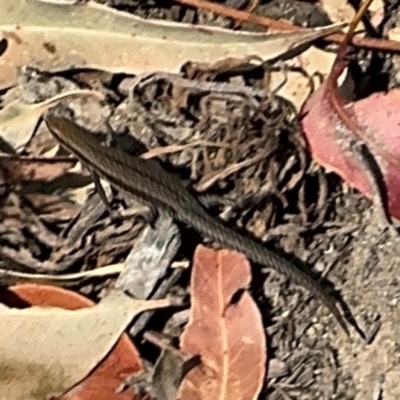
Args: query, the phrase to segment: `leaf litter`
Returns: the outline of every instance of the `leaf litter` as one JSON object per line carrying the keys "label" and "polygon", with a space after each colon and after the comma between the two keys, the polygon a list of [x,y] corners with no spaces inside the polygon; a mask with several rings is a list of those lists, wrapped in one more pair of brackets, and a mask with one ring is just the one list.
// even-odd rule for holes
{"label": "leaf litter", "polygon": [[[7,42],[6,50],[0,57],[0,90],[16,84],[17,68],[26,65],[45,71],[53,72],[76,68],[105,70],[114,73],[135,74],[157,70],[178,72],[182,64],[188,61],[215,62],[228,56],[239,59],[255,55],[266,60],[276,59],[283,54],[320,37],[339,30],[343,24],[291,33],[267,34],[232,31],[219,28],[202,27],[155,20],[145,20],[91,1],[80,4],[58,4],[35,0],[27,0],[22,3],[16,3],[0,0],[0,31]],[[169,52],[164,52],[166,45]]]}
{"label": "leaf litter", "polygon": [[[346,65],[345,59],[348,43],[354,30],[354,22],[347,41],[343,43],[339,49],[332,71],[321,87],[308,99],[303,108],[304,117],[302,121],[302,126],[308,141],[313,158],[326,168],[339,174],[347,183],[356,188],[369,198],[373,200],[385,224],[392,226],[386,214],[388,210],[395,217],[400,218],[400,184],[398,171],[400,166],[399,142],[399,135],[400,115],[398,109],[400,94],[399,89],[393,89],[386,93],[375,93],[364,99],[354,102],[347,101],[340,93],[337,80],[343,72]],[[365,8],[371,2],[365,1]]]}
{"label": "leaf litter", "polygon": [[[139,372],[143,367],[137,350],[126,334],[122,334],[113,348],[106,356],[85,379],[62,396],[57,399],[62,400],[91,400],[95,395],[97,400],[132,400],[132,391],[127,390],[122,393],[116,393],[116,389],[119,387],[121,379],[128,377],[130,374]],[[87,298],[74,292],[57,288],[53,286],[40,285],[34,284],[24,284],[22,285],[14,286],[1,294],[2,301],[9,306],[18,307],[25,307],[29,305],[55,307],[70,310],[76,310],[92,306],[95,304]]]}
{"label": "leaf litter", "polygon": [[[227,119],[224,125],[220,124],[222,134],[221,139],[241,143],[242,147],[238,146],[230,146],[234,151],[234,162],[239,161],[248,154],[252,154],[252,148],[264,143],[262,146],[268,151],[271,146],[272,154],[267,153],[272,159],[273,166],[277,161],[278,154],[275,154],[276,148],[284,144],[275,138],[266,136],[260,139],[251,139],[251,133],[255,131],[256,126],[259,122],[257,113],[252,109],[251,114],[253,120],[234,111],[243,106],[242,102],[233,101],[228,97],[223,99],[221,103],[226,104],[231,108],[234,118]],[[203,152],[206,159],[209,157],[209,162],[205,171],[208,173],[214,172],[219,169],[222,173],[220,174],[219,179],[214,180],[212,184],[217,185],[228,177],[243,174],[243,192],[249,189],[255,190],[257,185],[254,183],[256,179],[264,179],[264,170],[260,163],[254,162],[250,170],[244,166],[229,173],[230,169],[228,159],[229,154],[227,146],[215,145],[218,151],[216,159],[212,157],[212,147],[208,145],[206,146],[185,146],[186,152]],[[104,245],[107,245],[107,238],[102,226],[110,224],[110,220],[104,221],[104,225],[98,225],[99,230],[93,228],[97,227],[85,219],[87,215],[84,208],[81,215],[82,218],[81,227],[86,229],[85,234],[81,236],[75,232],[72,236],[76,235],[77,240],[74,244],[75,248],[79,249],[80,253],[76,253],[70,248],[64,248],[65,252],[64,255],[80,256],[84,261],[90,249],[86,245],[83,249],[81,244],[89,240],[96,244],[98,236],[104,235],[105,239]],[[198,131],[205,132],[216,123],[209,118],[214,116],[226,118],[227,114],[222,114],[222,109],[217,108],[218,113],[209,112],[220,102],[213,100],[198,113],[200,117],[199,125],[196,125],[192,128],[194,132]],[[287,122],[286,119],[281,117],[277,111],[280,103],[276,104],[270,98],[260,100],[260,104],[266,109],[270,108],[274,111],[269,121],[275,130],[279,126],[286,127]],[[231,127],[243,125],[243,132],[239,138],[235,138],[235,130]],[[267,166],[271,159],[263,155],[263,161]],[[112,225],[111,230],[114,237],[118,235],[116,228]],[[62,264],[56,263],[51,271],[55,271],[60,268]],[[202,165],[196,163],[193,165],[194,171]],[[95,211],[94,215],[98,215],[105,212],[103,211]],[[291,149],[296,156],[297,146]],[[292,181],[290,188],[296,187],[296,183]],[[232,137],[226,136],[226,132],[232,132]],[[172,154],[171,157],[179,158],[180,155]],[[92,231],[86,238],[85,236],[87,231]],[[157,101],[154,101],[154,107],[157,108]],[[71,233],[73,229],[73,223],[69,230]],[[290,171],[290,164],[285,168]],[[270,127],[266,125],[266,133]],[[249,127],[249,135],[245,130]],[[94,245],[92,250],[97,251]],[[215,130],[208,133],[212,135]],[[274,172],[278,174],[279,168]],[[89,201],[95,199],[94,195]],[[271,122],[276,118],[275,123]],[[200,176],[204,173],[200,171]],[[42,268],[44,263],[40,263]],[[79,222],[75,219],[74,223]],[[88,211],[92,209],[89,206]],[[61,240],[61,246],[64,244]],[[215,137],[210,139],[216,140]],[[289,186],[286,190],[290,190]]]}
{"label": "leaf litter", "polygon": [[0,393],[7,399],[47,400],[52,396],[59,396],[85,378],[89,373],[105,356],[109,352],[134,316],[146,310],[171,306],[171,300],[137,301],[119,292],[112,292],[97,305],[89,308],[71,311],[58,308],[33,306],[25,309],[14,309],[3,306],[0,311],[0,318],[7,329],[1,332],[1,363],[3,370],[2,379],[0,383]]}
{"label": "leaf litter", "polygon": [[90,90],[73,90],[61,94],[40,103],[32,104],[27,104],[19,100],[17,100],[5,106],[0,112],[0,131],[2,138],[15,148],[20,148],[28,142],[29,138],[38,122],[39,118],[48,110],[63,101],[70,100],[81,97],[92,96],[96,97],[99,99],[104,99],[103,94]]}
{"label": "leaf litter", "polygon": [[[164,92],[165,98],[158,94],[165,88],[158,82],[153,84],[142,99],[137,93],[132,96],[136,104],[129,104],[128,110],[134,112],[122,120],[132,134],[144,131],[136,128],[141,123],[157,137],[152,148],[159,149],[160,143],[181,146],[182,153],[167,155],[168,160],[172,160],[174,165],[188,167],[195,181],[200,183],[205,171],[209,179],[201,189],[214,189],[218,191],[227,188],[225,180],[230,184],[234,181],[236,188],[230,194],[239,199],[243,197],[243,193],[264,189],[269,203],[263,208],[253,208],[255,215],[250,222],[248,210],[240,219],[239,223],[247,227],[253,225],[251,230],[258,236],[272,240],[283,239],[285,250],[295,253],[298,248],[307,247],[304,242],[298,243],[292,239],[302,232],[307,232],[307,226],[322,226],[324,217],[315,225],[315,215],[326,215],[327,206],[324,202],[327,195],[321,189],[317,203],[320,208],[312,210],[305,195],[308,191],[302,178],[309,174],[322,175],[309,167],[303,143],[287,126],[287,120],[281,120],[277,116],[282,110],[282,103],[276,100],[258,95],[251,99],[271,118],[265,120],[265,115],[255,111],[245,101],[239,102],[228,96],[217,99],[207,95],[200,107],[196,107],[196,99],[193,103],[193,90],[185,99],[186,103],[179,102],[179,96],[175,93],[175,98],[168,97],[168,89]],[[74,219],[68,228],[63,224],[63,233],[73,232],[68,238],[73,245],[65,249],[64,256],[74,255],[67,264],[69,269],[75,264],[87,266],[93,259],[93,252],[88,252],[86,243],[93,243],[94,253],[103,246],[116,247],[110,239],[120,235],[121,253],[112,253],[111,258],[126,253],[128,237],[122,235],[132,227],[124,222],[123,226],[114,225],[111,219],[99,220],[104,210],[94,201],[96,210],[84,207],[89,203],[84,204],[81,214]],[[259,147],[265,150],[274,145],[271,155],[253,164],[234,169],[229,165],[230,150],[234,150],[234,163],[240,163],[241,158],[251,154],[252,149]],[[180,128],[175,126],[174,118],[178,115],[176,126],[182,121],[182,110],[179,110],[179,104],[185,104],[185,112],[189,112],[193,118],[191,122],[185,121]],[[204,135],[205,132],[210,134],[206,141],[194,146],[187,143],[193,136],[193,141],[197,140],[196,135]],[[279,136],[277,143],[264,139],[274,130],[279,131],[282,126],[284,133]],[[279,215],[290,205],[291,209],[285,215],[287,226],[282,226]],[[249,136],[262,132],[263,139],[249,143]],[[123,101],[119,107],[118,112],[127,114],[127,104]],[[218,145],[225,140],[230,144],[236,139],[231,148]],[[298,200],[299,213],[293,212],[292,204]],[[187,164],[187,154],[194,155],[193,164]],[[144,97],[149,97],[156,92],[151,102],[144,101]],[[89,218],[84,214],[86,210],[93,211]],[[81,226],[74,233],[74,222]],[[116,126],[117,114],[115,120],[111,119],[112,125]],[[229,206],[227,219],[236,217],[229,214]],[[136,119],[131,126],[129,118]],[[215,149],[211,144],[213,139],[216,144]],[[274,228],[266,232],[266,227]],[[284,113],[288,114],[288,109],[284,109]],[[268,186],[264,180],[266,174]],[[244,154],[239,152],[245,148]],[[281,164],[284,157],[285,165]],[[238,212],[233,208],[233,214]]]}
{"label": "leaf litter", "polygon": [[[189,321],[180,339],[180,349],[191,355],[200,355],[202,364],[192,369],[183,380],[178,396],[179,400],[226,400],[235,399],[248,400],[257,398],[263,384],[266,361],[266,342],[260,313],[254,301],[247,290],[251,280],[250,265],[244,256],[232,251],[222,250],[218,252],[199,245],[195,253],[191,281],[191,308]],[[237,292],[241,292],[238,300],[233,300]]]}

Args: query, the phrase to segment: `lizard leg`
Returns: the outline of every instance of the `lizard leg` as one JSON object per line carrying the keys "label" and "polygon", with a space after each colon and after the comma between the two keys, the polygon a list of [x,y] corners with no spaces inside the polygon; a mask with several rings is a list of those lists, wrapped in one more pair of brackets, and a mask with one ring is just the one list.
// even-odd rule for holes
{"label": "lizard leg", "polygon": [[144,216],[145,222],[146,222],[150,225],[152,229],[155,229],[156,223],[156,221],[159,215],[158,210],[154,207],[153,206],[149,206],[149,208],[148,212]]}
{"label": "lizard leg", "polygon": [[116,217],[115,213],[110,204],[105,193],[100,181],[99,177],[95,171],[91,170],[91,174],[97,193],[98,193],[101,200],[104,204],[106,207],[112,219]]}

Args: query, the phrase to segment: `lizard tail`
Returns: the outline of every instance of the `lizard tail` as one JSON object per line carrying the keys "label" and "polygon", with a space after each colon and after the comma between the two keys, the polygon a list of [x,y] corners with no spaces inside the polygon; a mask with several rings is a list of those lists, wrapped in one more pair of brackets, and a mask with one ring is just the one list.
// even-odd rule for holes
{"label": "lizard tail", "polygon": [[199,216],[198,213],[195,219],[191,216],[190,221],[185,221],[204,236],[218,242],[222,245],[242,253],[252,261],[256,263],[270,267],[288,278],[296,284],[305,288],[321,300],[324,305],[330,310],[347,336],[351,336],[343,317],[339,311],[332,296],[328,294],[322,286],[310,276],[300,269],[294,264],[278,254],[269,250],[254,240],[244,236],[226,227],[217,220],[211,217]]}

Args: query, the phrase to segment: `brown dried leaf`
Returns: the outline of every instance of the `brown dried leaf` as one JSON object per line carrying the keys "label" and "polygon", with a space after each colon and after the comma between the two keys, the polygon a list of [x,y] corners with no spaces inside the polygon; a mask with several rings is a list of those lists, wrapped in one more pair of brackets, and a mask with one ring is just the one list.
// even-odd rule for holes
{"label": "brown dried leaf", "polygon": [[[91,372],[89,376],[72,389],[56,400],[134,400],[134,392],[128,388],[122,392],[116,393],[117,388],[121,386],[121,382],[128,378],[133,374],[138,374],[144,369],[139,354],[137,350],[126,334],[122,334],[119,340],[110,352],[95,369]],[[68,310],[76,310],[84,308],[93,307],[94,303],[87,298],[74,292],[57,288],[51,286],[31,284],[26,284],[10,287],[7,291],[3,291],[0,295],[0,300],[9,306],[16,307],[39,306],[52,307],[56,307]],[[39,400],[39,394],[38,394],[35,400]]]}
{"label": "brown dried leaf", "polygon": [[71,220],[78,212],[79,206],[71,201],[55,194],[34,193],[32,194],[26,194],[25,198],[29,201],[33,210],[38,210],[41,220],[45,223],[64,223]]}
{"label": "brown dried leaf", "polygon": [[[256,399],[263,384],[266,360],[266,344],[261,316],[250,294],[245,290],[251,280],[250,265],[244,256],[235,252],[226,250],[216,251],[199,246],[195,254],[191,283],[192,303],[190,320],[181,338],[181,350],[193,355],[201,355],[202,365],[193,369],[185,378],[179,392],[179,400],[229,400],[236,399],[245,400]],[[244,289],[239,301],[232,305],[233,296]]]}
{"label": "brown dried leaf", "polygon": [[9,184],[13,184],[25,182],[50,182],[62,176],[76,164],[76,160],[64,160],[60,161],[56,160],[38,160],[37,158],[23,157],[19,157],[0,155],[0,175],[3,181]]}
{"label": "brown dried leaf", "polygon": [[302,111],[304,115],[301,124],[314,160],[330,171],[337,173],[349,184],[374,201],[385,220],[387,211],[395,217],[400,219],[400,114],[399,110],[400,98],[400,92],[397,88],[385,93],[375,93],[368,97],[354,102],[348,101],[339,89],[338,79],[346,66],[346,57],[348,44],[356,25],[371,1],[365,1],[352,24],[348,38],[340,45],[335,62],[329,76],[317,91],[313,93],[304,105]]}
{"label": "brown dried leaf", "polygon": [[33,307],[22,309],[8,308],[3,305],[0,309],[0,321],[4,328],[0,332],[0,341],[1,345],[0,362],[4,372],[0,381],[0,396],[5,399],[44,400],[60,395],[87,376],[93,369],[108,353],[115,344],[133,317],[146,310],[170,306],[172,302],[168,299],[145,301],[135,300],[121,293],[114,292],[94,307],[71,311],[53,307]]}
{"label": "brown dried leaf", "polygon": [[233,31],[224,29],[154,20],[145,20],[91,1],[77,4],[68,4],[29,0],[18,2],[0,0],[0,34],[7,43],[5,52],[0,57],[0,90],[15,84],[17,67],[27,65],[52,72],[75,68],[90,68],[104,70],[115,73],[131,73],[135,74],[157,70],[178,72],[182,64],[190,60],[196,62],[215,62],[227,57],[240,58],[256,55],[266,60],[271,60],[317,38],[336,31],[344,25],[339,25],[293,32],[272,34]]}
{"label": "brown dried leaf", "polygon": [[[62,101],[85,96],[94,96],[100,99],[105,98],[102,94],[98,92],[90,90],[72,90],[60,94],[40,103],[32,104],[23,103],[20,99],[6,105],[0,112],[0,136],[15,148],[22,146],[28,142],[29,138],[33,131],[35,126],[42,114],[52,107],[55,106]],[[0,72],[2,71],[1,66],[1,56],[0,59]]]}

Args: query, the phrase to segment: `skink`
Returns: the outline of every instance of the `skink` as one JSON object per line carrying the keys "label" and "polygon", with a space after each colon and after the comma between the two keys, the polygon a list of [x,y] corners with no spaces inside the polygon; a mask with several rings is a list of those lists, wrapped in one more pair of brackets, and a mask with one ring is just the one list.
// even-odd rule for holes
{"label": "skink", "polygon": [[118,148],[110,148],[100,145],[93,135],[88,131],[65,118],[49,115],[45,119],[48,128],[56,140],[99,176],[106,180],[117,189],[150,207],[167,211],[177,220],[193,228],[202,235],[221,244],[226,247],[242,253],[255,263],[270,267],[287,277],[294,283],[304,287],[321,300],[326,307],[330,310],[345,333],[349,336],[348,328],[331,295],[327,293],[323,287],[310,276],[298,268],[291,262],[252,239],[246,237],[226,227],[220,222],[209,214],[197,199],[189,191],[177,177],[167,172],[155,160],[145,160],[139,157],[133,157]]}

